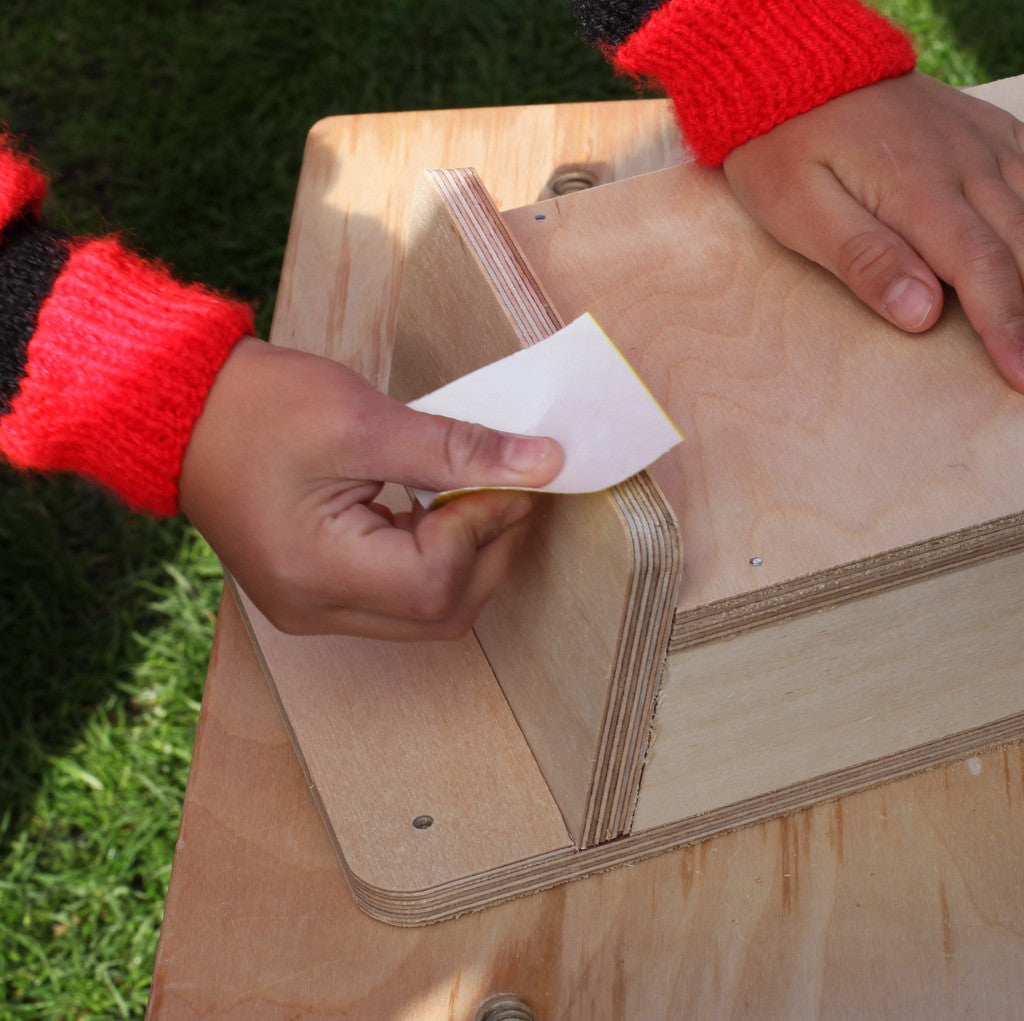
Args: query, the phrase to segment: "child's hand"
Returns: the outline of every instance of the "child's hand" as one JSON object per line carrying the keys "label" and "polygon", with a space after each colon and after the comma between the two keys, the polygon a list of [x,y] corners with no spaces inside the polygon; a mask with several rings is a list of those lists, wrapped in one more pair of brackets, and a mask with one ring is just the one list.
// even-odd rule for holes
{"label": "child's hand", "polygon": [[544,485],[558,473],[563,453],[553,440],[517,437],[412,411],[375,390],[365,380],[336,362],[246,339],[236,347],[218,377],[188,446],[180,482],[180,505],[256,604],[277,627],[295,633],[336,632],[391,639],[452,638],[464,633],[499,583],[524,532],[532,498],[522,492],[483,492],[457,498],[438,510],[394,515],[373,503],[384,480],[440,491],[463,485]]}
{"label": "child's hand", "polygon": [[872,308],[907,331],[918,332],[934,325],[943,304],[939,278],[954,286],[970,322],[980,334],[995,365],[1013,388],[1024,391],[1024,126],[1007,113],[915,72],[854,91],[798,116],[734,150],[723,165],[731,187],[755,218],[781,242],[832,271]]}

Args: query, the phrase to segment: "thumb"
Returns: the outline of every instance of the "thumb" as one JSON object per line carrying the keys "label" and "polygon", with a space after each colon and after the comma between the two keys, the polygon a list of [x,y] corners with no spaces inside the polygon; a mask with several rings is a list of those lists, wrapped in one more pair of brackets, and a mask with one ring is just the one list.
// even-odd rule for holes
{"label": "thumb", "polygon": [[472,486],[496,486],[535,487],[547,484],[559,473],[564,459],[560,445],[551,438],[526,436],[498,431],[478,424],[417,412],[395,402],[390,411],[387,428],[388,442],[377,467],[387,480],[437,491]]}

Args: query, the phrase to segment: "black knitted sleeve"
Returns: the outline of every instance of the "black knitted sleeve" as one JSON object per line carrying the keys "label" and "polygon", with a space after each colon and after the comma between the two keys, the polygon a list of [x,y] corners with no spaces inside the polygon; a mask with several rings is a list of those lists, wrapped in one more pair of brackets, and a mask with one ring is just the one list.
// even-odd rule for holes
{"label": "black knitted sleeve", "polygon": [[25,372],[28,344],[35,331],[39,310],[50,293],[68,257],[70,239],[62,233],[39,224],[34,217],[24,216],[7,227],[0,236],[0,415],[8,414]]}
{"label": "black knitted sleeve", "polygon": [[569,0],[586,38],[595,45],[616,47],[636,31],[651,12],[663,6],[666,0]]}

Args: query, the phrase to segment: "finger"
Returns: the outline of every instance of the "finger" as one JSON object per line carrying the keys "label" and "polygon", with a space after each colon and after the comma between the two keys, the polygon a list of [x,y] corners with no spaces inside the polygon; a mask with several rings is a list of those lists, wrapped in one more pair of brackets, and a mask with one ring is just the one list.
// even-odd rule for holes
{"label": "finger", "polygon": [[562,467],[563,453],[557,442],[550,438],[524,436],[492,430],[480,425],[417,412],[395,402],[391,408],[386,428],[388,442],[375,469],[376,473],[385,473],[389,480],[436,491],[472,486],[511,486],[534,487],[549,483]]}
{"label": "finger", "polygon": [[764,226],[783,244],[823,266],[845,283],[862,301],[892,323],[909,332],[920,332],[933,325],[942,310],[942,291],[940,283],[925,261],[906,240],[879,220],[844,188],[828,167],[817,164],[809,174],[806,188],[792,188],[792,194],[800,196],[799,208],[777,201],[766,209],[751,210]]}
{"label": "finger", "polygon": [[363,506],[355,507],[331,524],[326,534],[317,589],[332,596],[321,601],[340,610],[357,610],[420,622],[440,622],[452,616],[467,599],[481,601],[501,582],[500,569],[507,562],[486,551],[524,520],[532,507],[530,498],[519,492],[492,492],[465,495],[426,515],[409,530],[392,526]]}
{"label": "finger", "polygon": [[1005,244],[1011,254],[1019,277],[1024,276],[1024,189],[1017,191],[1001,181],[984,183],[981,187],[969,186],[965,189],[965,197],[969,199]]}
{"label": "finger", "polygon": [[946,211],[940,237],[946,240],[922,247],[922,252],[939,275],[954,287],[968,320],[982,338],[994,364],[1011,386],[1024,392],[1024,284],[1021,279],[1024,266],[1024,201],[1010,188],[1000,181],[989,179],[965,184],[963,199]]}
{"label": "finger", "polygon": [[343,609],[324,618],[326,630],[400,641],[451,640],[460,638],[470,630],[478,615],[500,586],[527,531],[527,522],[523,520],[509,528],[480,551],[471,574],[443,615],[422,620],[415,620],[383,615],[374,615]]}

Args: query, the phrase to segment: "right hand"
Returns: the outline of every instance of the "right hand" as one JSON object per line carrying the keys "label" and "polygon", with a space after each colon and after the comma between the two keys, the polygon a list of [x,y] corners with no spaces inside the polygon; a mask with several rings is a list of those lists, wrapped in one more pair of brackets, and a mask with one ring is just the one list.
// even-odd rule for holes
{"label": "right hand", "polygon": [[733,190],[755,218],[781,242],[830,270],[869,306],[904,330],[920,333],[935,324],[943,304],[942,280],[954,287],[969,321],[980,335],[996,368],[1014,390],[1024,390],[1024,125],[1004,111],[916,72],[853,91],[797,116],[733,150],[723,166]]}
{"label": "right hand", "polygon": [[525,532],[532,501],[529,493],[491,490],[460,496],[436,510],[394,514],[374,502],[385,480],[437,492],[465,486],[540,486],[552,480],[562,466],[562,450],[554,440],[504,434],[479,426],[415,412],[375,390],[361,377],[333,361],[248,339],[239,343],[218,375],[187,449],[180,481],[180,505],[264,615],[279,629],[293,633],[342,633],[398,640],[444,639],[462,636],[498,586]]}

